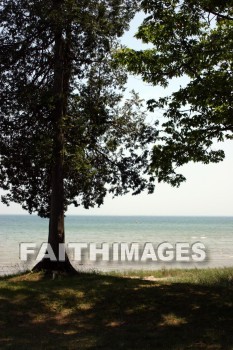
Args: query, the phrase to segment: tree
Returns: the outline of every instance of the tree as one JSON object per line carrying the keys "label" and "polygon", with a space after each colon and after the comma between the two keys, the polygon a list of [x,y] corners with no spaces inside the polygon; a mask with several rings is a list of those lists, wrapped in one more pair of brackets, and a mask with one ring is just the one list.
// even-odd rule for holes
{"label": "tree", "polygon": [[[126,75],[124,71],[116,67],[112,55],[117,46],[118,39],[127,27],[136,10],[136,2],[129,0],[90,1],[60,0],[40,0],[36,1],[20,0],[4,0],[1,4],[0,47],[0,70],[1,74],[0,85],[2,93],[0,105],[0,157],[0,187],[7,191],[1,200],[7,204],[14,201],[30,212],[37,212],[40,217],[49,217],[49,234],[48,241],[58,259],[59,243],[64,243],[64,213],[70,204],[82,205],[86,208],[102,204],[107,191],[117,196],[132,190],[134,195],[145,189],[152,193],[154,177],[145,175],[148,165],[149,150],[147,146],[157,138],[157,130],[144,123],[145,115],[141,108],[141,102],[137,95],[133,94],[132,98],[124,101],[123,94]],[[35,267],[38,269],[59,269],[72,271],[67,255],[65,262],[52,262],[45,258]]]}
{"label": "tree", "polygon": [[207,163],[221,161],[224,157],[224,152],[220,150],[215,150],[211,147],[214,142],[232,138],[233,126],[233,109],[232,105],[233,99],[232,88],[233,84],[232,69],[233,45],[233,4],[232,0],[223,1],[219,0],[186,0],[148,1],[141,1],[141,6],[146,16],[135,37],[150,45],[149,49],[138,51],[127,48],[120,50],[117,55],[120,63],[126,66],[129,72],[142,76],[143,80],[154,85],[160,85],[166,88],[172,79],[186,76],[188,83],[167,97],[147,100],[148,110],[162,109],[165,120],[160,131],[160,142],[154,146],[151,166],[160,181],[164,180],[173,185],[178,185],[185,180],[184,176],[176,173],[176,168],[190,161]]}

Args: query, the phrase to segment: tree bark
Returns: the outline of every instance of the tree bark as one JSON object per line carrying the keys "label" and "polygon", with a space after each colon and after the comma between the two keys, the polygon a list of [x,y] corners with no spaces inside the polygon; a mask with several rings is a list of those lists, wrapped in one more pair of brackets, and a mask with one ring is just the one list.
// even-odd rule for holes
{"label": "tree bark", "polygon": [[[63,31],[62,26],[56,23],[55,28],[54,63],[54,84],[53,88],[54,104],[54,108],[52,114],[52,124],[54,128],[53,145],[53,160],[51,175],[51,201],[49,225],[49,229],[48,242],[52,248],[57,260],[56,263],[47,258],[45,258],[34,267],[34,270],[60,270],[70,272],[76,271],[72,266],[66,253],[65,261],[59,261],[59,244],[65,243],[64,216],[64,124],[64,115],[66,114],[69,85],[69,75],[66,68],[71,66],[67,62],[69,59],[69,54],[67,49],[68,45],[63,37]],[[62,1],[54,1],[54,6],[59,14],[61,7]]]}

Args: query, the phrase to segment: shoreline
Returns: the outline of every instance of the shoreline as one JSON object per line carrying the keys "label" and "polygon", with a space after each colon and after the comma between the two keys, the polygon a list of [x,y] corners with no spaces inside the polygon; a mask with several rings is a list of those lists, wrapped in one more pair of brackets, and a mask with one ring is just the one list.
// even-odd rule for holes
{"label": "shoreline", "polygon": [[[94,274],[110,276],[130,277],[134,276],[141,276],[143,279],[151,276],[153,281],[158,276],[162,277],[167,276],[176,276],[184,274],[201,273],[217,272],[219,273],[228,271],[232,271],[232,280],[233,278],[233,264],[228,266],[226,264],[225,266],[201,267],[188,266],[182,267],[161,266],[160,268],[154,269],[150,269],[147,265],[147,268],[134,268],[110,269],[106,270],[95,268],[82,267],[78,269],[75,267],[77,273],[86,274]],[[32,269],[34,265],[30,268],[14,265],[15,266],[10,266],[11,270],[6,266],[0,266],[0,279],[8,277],[24,275],[24,274],[33,273]]]}

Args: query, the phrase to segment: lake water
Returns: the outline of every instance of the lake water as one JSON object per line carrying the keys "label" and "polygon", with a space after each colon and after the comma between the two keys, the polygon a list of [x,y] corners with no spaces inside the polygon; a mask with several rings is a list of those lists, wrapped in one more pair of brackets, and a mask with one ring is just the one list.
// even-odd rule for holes
{"label": "lake water", "polygon": [[[126,242],[130,243],[135,242],[139,243],[143,246],[147,242],[152,242],[155,247],[165,241],[175,245],[178,242],[188,242],[190,245],[196,242],[201,242],[205,245],[207,258],[204,262],[179,262],[171,261],[169,262],[148,260],[147,262],[138,261],[124,262],[92,262],[87,259],[81,262],[72,262],[77,269],[84,270],[102,270],[145,269],[174,268],[178,267],[183,268],[193,268],[233,266],[233,217],[172,217],[122,216],[70,216],[66,218],[66,242],[107,243],[111,246],[115,242]],[[30,265],[23,263],[19,258],[19,246],[21,242],[34,242],[40,246],[42,243],[47,241],[48,225],[48,220],[42,219],[36,216],[6,215],[0,215],[0,275],[14,273],[24,268],[32,267],[35,262],[33,260]]]}

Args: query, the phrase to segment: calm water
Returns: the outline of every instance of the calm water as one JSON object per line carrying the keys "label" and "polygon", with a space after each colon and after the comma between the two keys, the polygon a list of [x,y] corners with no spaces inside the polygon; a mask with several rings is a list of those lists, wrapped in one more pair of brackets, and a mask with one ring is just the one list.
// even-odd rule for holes
{"label": "calm water", "polygon": [[[199,263],[149,262],[108,263],[103,262],[97,263],[87,261],[82,264],[76,262],[75,266],[80,269],[110,270],[131,269],[151,269],[181,267],[212,267],[233,266],[233,217],[144,217],[136,216],[132,217],[114,216],[70,216],[66,218],[66,242],[74,242],[101,243],[106,242],[110,244],[117,242],[136,242],[141,243],[152,242],[156,246],[165,241],[172,243],[181,242],[186,242],[193,243],[198,241],[204,243],[207,251],[207,258],[205,262]],[[22,263],[19,259],[19,244],[22,242],[34,242],[39,245],[47,241],[48,221],[35,216],[20,216],[0,215],[0,274],[13,273],[28,266]]]}

